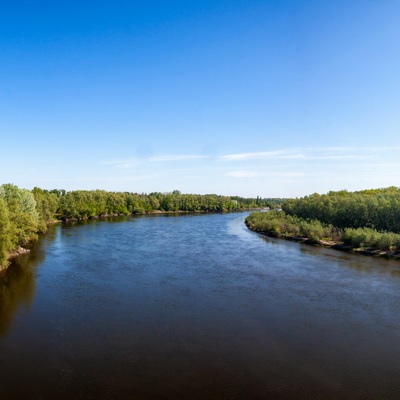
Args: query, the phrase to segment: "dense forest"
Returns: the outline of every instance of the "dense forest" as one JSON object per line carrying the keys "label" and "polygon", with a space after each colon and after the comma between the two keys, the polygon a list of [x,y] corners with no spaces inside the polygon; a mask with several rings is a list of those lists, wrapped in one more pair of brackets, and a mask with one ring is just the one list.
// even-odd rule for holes
{"label": "dense forest", "polygon": [[228,212],[265,207],[275,208],[282,203],[277,199],[248,198],[221,196],[213,194],[207,195],[183,194],[177,190],[170,193],[159,193],[141,194],[126,192],[109,192],[101,190],[88,191],[80,190],[68,192],[64,190],[44,190],[36,187],[31,191],[19,188],[12,184],[3,184],[0,188],[0,268],[6,266],[9,255],[20,247],[25,245],[37,239],[39,233],[45,232],[49,223],[55,220],[67,221],[118,215],[141,214],[153,212]]}
{"label": "dense forest", "polygon": [[383,189],[367,190],[355,192],[341,191],[321,195],[317,193],[297,199],[288,199],[282,203],[282,211],[277,211],[266,213],[252,213],[246,220],[247,226],[252,230],[265,233],[271,236],[287,238],[305,238],[312,243],[324,241],[340,241],[352,248],[372,248],[383,251],[400,251],[400,189],[395,186]]}
{"label": "dense forest", "polygon": [[383,189],[367,190],[355,192],[341,191],[320,195],[316,193],[302,198],[286,200],[282,205],[282,209],[288,214],[297,216],[304,219],[317,219],[322,222],[333,225],[340,228],[354,228],[367,227],[381,231],[389,231],[400,233],[400,188],[393,187]]}

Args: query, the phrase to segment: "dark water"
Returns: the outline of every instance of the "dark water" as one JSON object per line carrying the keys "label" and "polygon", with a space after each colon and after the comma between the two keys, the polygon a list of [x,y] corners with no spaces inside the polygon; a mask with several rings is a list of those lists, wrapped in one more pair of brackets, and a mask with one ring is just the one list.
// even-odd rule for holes
{"label": "dark water", "polygon": [[222,215],[131,217],[109,221],[96,221],[85,224],[52,227],[28,256],[20,257],[0,280],[0,399],[372,399],[399,399],[400,393],[400,263],[358,256],[281,241],[266,239],[248,231],[243,223],[245,214]]}

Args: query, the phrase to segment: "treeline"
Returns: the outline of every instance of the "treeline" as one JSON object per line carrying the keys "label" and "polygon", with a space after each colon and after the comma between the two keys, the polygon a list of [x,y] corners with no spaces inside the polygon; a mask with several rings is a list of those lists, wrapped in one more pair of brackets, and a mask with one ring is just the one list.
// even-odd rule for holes
{"label": "treeline", "polygon": [[209,195],[184,194],[176,190],[170,193],[165,193],[155,192],[148,194],[141,194],[125,192],[110,192],[99,190],[94,191],[74,191],[70,192],[58,191],[53,191],[49,194],[58,194],[59,198],[57,213],[58,218],[65,219],[84,219],[108,215],[119,215],[140,214],[157,211],[172,212],[227,212],[262,207],[256,203],[256,199],[250,199],[238,197],[219,196],[214,194]]}
{"label": "treeline", "polygon": [[246,219],[247,226],[252,230],[265,233],[271,236],[287,238],[306,237],[308,241],[316,243],[320,241],[340,241],[352,248],[372,248],[384,251],[400,251],[400,189],[395,187],[389,188],[351,192],[346,191],[330,192],[325,195],[315,194],[296,199],[290,199],[283,202],[281,212],[253,213]]}
{"label": "treeline", "polygon": [[105,216],[137,214],[142,214],[152,212],[227,212],[266,207],[267,203],[260,198],[255,199],[249,198],[221,196],[213,194],[207,195],[183,194],[177,190],[170,193],[159,193],[141,194],[126,192],[109,192],[101,190],[87,191],[81,190],[68,192],[64,190],[44,190],[36,187],[31,191],[19,188],[11,184],[5,184],[0,187],[0,267],[6,265],[9,254],[19,248],[37,239],[38,233],[45,231],[49,222],[56,220],[80,220]]}
{"label": "treeline", "polygon": [[383,189],[367,190],[355,192],[341,191],[331,192],[321,195],[316,193],[311,195],[296,199],[292,199],[285,201],[282,205],[282,209],[288,214],[297,216],[306,219],[317,219],[322,222],[333,225],[340,228],[359,228],[366,227],[380,231],[388,231],[400,233],[400,188],[393,187]]}
{"label": "treeline", "polygon": [[280,209],[282,206],[283,202],[287,200],[288,199],[282,198],[264,198],[262,200],[266,207],[268,207],[271,209]]}

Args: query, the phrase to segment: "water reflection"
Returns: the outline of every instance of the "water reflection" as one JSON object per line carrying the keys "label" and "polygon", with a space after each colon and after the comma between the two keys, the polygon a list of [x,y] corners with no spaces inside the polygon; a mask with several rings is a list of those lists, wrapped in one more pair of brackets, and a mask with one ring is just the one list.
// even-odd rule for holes
{"label": "water reflection", "polygon": [[[17,257],[11,263],[7,270],[3,271],[0,275],[0,336],[5,336],[9,329],[14,316],[21,307],[30,307],[34,300],[36,284],[36,267],[44,261],[45,253],[42,247],[42,241],[31,247],[31,253]],[[50,241],[54,240],[56,231],[55,226],[51,226],[45,240]]]}

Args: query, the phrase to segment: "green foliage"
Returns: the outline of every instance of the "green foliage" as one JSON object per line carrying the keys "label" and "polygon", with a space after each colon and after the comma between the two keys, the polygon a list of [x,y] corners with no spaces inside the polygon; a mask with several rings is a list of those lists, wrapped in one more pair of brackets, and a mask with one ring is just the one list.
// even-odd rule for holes
{"label": "green foliage", "polygon": [[38,214],[38,228],[40,232],[45,232],[47,228],[48,223],[55,219],[55,214],[58,208],[59,199],[57,194],[35,187],[32,191],[33,196],[36,202],[36,210]]}
{"label": "green foliage", "polygon": [[384,189],[368,190],[356,192],[349,192],[345,191],[331,192],[325,195],[315,194],[301,198],[286,200],[282,205],[282,209],[288,214],[297,216],[304,219],[317,219],[325,223],[334,225],[340,228],[358,228],[367,227],[375,229],[379,231],[388,231],[400,233],[400,188],[391,187]]}
{"label": "green foliage", "polygon": [[0,195],[0,268],[6,266],[7,262],[7,258],[10,251],[12,247],[11,240],[11,228],[8,209],[4,200]]}
{"label": "green foliage", "polygon": [[279,209],[281,208],[283,203],[286,199],[280,198],[266,198],[262,200],[260,204],[263,207],[268,207],[271,209]]}
{"label": "green foliage", "polygon": [[19,246],[24,245],[37,238],[37,234],[39,225],[39,216],[36,210],[36,202],[31,192],[25,189],[20,189],[16,186],[11,184],[5,184],[0,187],[0,196],[5,202],[8,209],[10,224],[10,239],[14,248]]}
{"label": "green foliage", "polygon": [[184,194],[175,189],[172,193],[165,193],[155,192],[148,194],[141,194],[125,192],[109,192],[96,190],[98,191],[80,191],[66,192],[59,197],[59,206],[57,212],[58,216],[62,219],[83,219],[106,215],[124,215],[133,213],[138,214],[155,211],[176,212],[219,212],[236,211],[244,209],[258,207],[255,203],[256,199],[247,199],[236,197],[220,196],[213,194],[208,195]]}
{"label": "green foliage", "polygon": [[259,232],[266,233],[271,236],[284,238],[287,237],[304,237],[313,242],[316,242],[323,239],[328,240],[337,240],[341,235],[340,230],[330,225],[323,224],[317,220],[304,220],[295,216],[289,215],[282,211],[271,211],[269,212],[252,212],[246,219],[246,225],[252,230]]}
{"label": "green foliage", "polygon": [[47,224],[54,219],[54,214],[58,208],[59,198],[59,193],[49,192],[35,187],[32,191],[21,189],[14,185],[10,184],[3,184],[0,188],[0,266],[6,266],[8,255],[19,247],[27,244],[37,239],[39,232],[44,232],[47,228]]}
{"label": "green foliage", "polygon": [[314,242],[323,239],[328,239],[342,241],[353,248],[371,248],[386,251],[393,251],[400,250],[400,189],[393,187],[383,189],[368,190],[357,192],[339,191],[321,195],[317,193],[302,198],[286,200],[282,205],[283,212],[253,213],[247,218],[246,222],[250,229],[267,233],[273,236],[283,237],[294,236],[303,236]]}
{"label": "green foliage", "polygon": [[379,249],[383,251],[395,250],[400,249],[400,235],[392,232],[385,232],[381,233],[374,230],[370,228],[356,228],[358,229],[347,228],[343,235],[343,240],[346,244],[350,245],[354,248],[362,248],[369,247]]}

